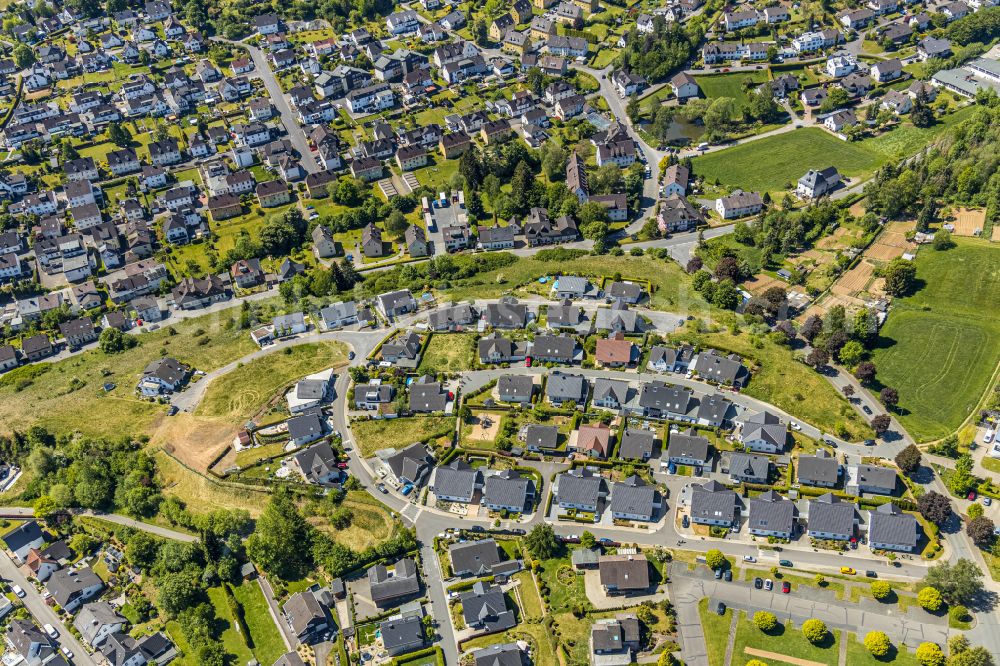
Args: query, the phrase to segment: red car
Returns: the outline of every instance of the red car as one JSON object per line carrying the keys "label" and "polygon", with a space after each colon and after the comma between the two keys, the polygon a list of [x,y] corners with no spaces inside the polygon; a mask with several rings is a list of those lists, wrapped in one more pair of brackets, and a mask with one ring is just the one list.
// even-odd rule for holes
{"label": "red car", "polygon": [[530,368],[532,365],[533,361],[532,357],[528,356],[525,360],[525,366]]}
{"label": "red car", "polygon": [[967,497],[968,501],[975,501],[977,497],[977,493],[974,491],[970,491]]}
{"label": "red car", "polygon": [[788,581],[784,581],[781,588],[782,592],[782,593],[786,594],[790,593],[790,591],[791,587],[789,582]]}
{"label": "red car", "polygon": [[344,469],[348,469],[348,463],[344,462],[341,462],[337,464],[337,468],[342,470]]}

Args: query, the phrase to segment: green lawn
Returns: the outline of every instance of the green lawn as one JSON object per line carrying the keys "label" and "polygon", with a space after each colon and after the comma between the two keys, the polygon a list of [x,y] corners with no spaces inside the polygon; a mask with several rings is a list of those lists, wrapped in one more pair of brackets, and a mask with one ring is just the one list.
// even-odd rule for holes
{"label": "green lawn", "polygon": [[749,72],[743,72],[695,77],[695,79],[704,96],[709,99],[728,97],[733,99],[737,108],[742,108],[746,105],[748,98],[743,88],[743,83],[748,79],[756,85],[767,81],[767,72],[763,70],[755,71]]}
{"label": "green lawn", "polygon": [[214,608],[218,621],[222,628],[221,641],[227,653],[235,657],[235,663],[245,664],[255,657],[240,632],[238,631],[225,597],[225,593],[221,587],[214,587],[207,590],[208,597]]}
{"label": "green lawn", "polygon": [[725,666],[725,658],[732,619],[733,610],[727,608],[724,615],[719,616],[714,607],[709,610],[709,601],[707,597],[700,600],[698,605],[710,666]]}
{"label": "green lawn", "polygon": [[859,143],[844,142],[819,128],[805,128],[753,141],[695,158],[693,162],[694,172],[711,183],[717,180],[724,185],[752,191],[782,191],[811,168],[837,167],[842,174],[853,177],[869,174],[886,160],[883,156]]}
{"label": "green lawn", "polygon": [[[800,627],[791,624],[781,625],[769,635],[759,630],[745,613],[741,613],[734,644],[733,655],[733,664],[741,664],[753,658],[761,659],[769,664],[786,663],[774,656],[756,656],[746,652],[746,648],[756,649],[780,655],[812,661],[830,666],[837,666],[839,657],[838,642],[840,632],[836,629],[830,633],[826,642],[818,646],[811,643],[802,635]],[[847,664],[854,665],[849,656]]]}
{"label": "green lawn", "polygon": [[902,424],[919,442],[945,437],[958,428],[964,419],[974,411],[1000,359],[1000,323],[995,315],[1000,309],[1000,247],[975,239],[956,239],[957,247],[944,252],[923,248],[916,259],[919,288],[913,295],[896,300],[873,356],[880,383],[898,389]]}
{"label": "green lawn", "polygon": [[359,421],[351,424],[351,429],[363,455],[367,457],[384,448],[401,448],[433,436],[453,431],[456,417],[450,416],[419,417]]}
{"label": "green lawn", "polygon": [[851,666],[877,666],[890,663],[899,666],[920,666],[914,654],[908,650],[906,646],[895,646],[888,656],[880,659],[872,656],[862,643],[863,635],[857,637],[853,634],[847,634],[847,663]]}
{"label": "green lawn", "polygon": [[234,596],[241,606],[243,611],[243,617],[252,640],[254,654],[260,663],[264,664],[273,663],[286,652],[285,645],[279,630],[271,616],[267,603],[259,586],[256,581],[248,581],[234,588]]}
{"label": "green lawn", "polygon": [[471,334],[449,333],[436,333],[432,337],[425,350],[418,368],[418,372],[460,372],[472,369],[474,361],[475,337]]}
{"label": "green lawn", "polygon": [[306,375],[343,364],[346,360],[347,346],[339,342],[322,342],[299,345],[253,360],[212,381],[196,411],[198,416],[221,417],[233,422],[239,422],[251,416],[283,386]]}

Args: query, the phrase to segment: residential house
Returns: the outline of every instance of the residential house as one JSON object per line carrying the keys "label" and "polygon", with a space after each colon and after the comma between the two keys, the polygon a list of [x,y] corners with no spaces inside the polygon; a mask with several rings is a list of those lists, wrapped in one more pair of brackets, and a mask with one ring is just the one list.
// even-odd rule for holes
{"label": "residential house", "polygon": [[416,562],[409,558],[403,558],[396,562],[392,569],[380,564],[370,567],[367,572],[371,600],[380,608],[384,608],[397,605],[403,600],[420,592],[421,587]]}
{"label": "residential house", "polygon": [[46,583],[46,588],[54,601],[66,612],[75,613],[77,609],[104,589],[104,583],[89,566],[78,569],[61,569],[52,573]]}
{"label": "residential house", "polygon": [[763,202],[759,194],[755,192],[747,192],[737,189],[729,195],[721,198],[717,199],[715,207],[717,212],[725,219],[732,219],[755,215],[761,211],[763,207]]}
{"label": "residential house", "polygon": [[650,522],[658,517],[662,504],[660,495],[654,486],[648,484],[635,474],[620,482],[612,484],[611,497],[609,505],[613,519]]}
{"label": "residential house", "polygon": [[734,452],[728,455],[729,465],[728,470],[730,481],[736,483],[747,483],[764,484],[768,482],[770,467],[770,459],[764,456],[738,452]]}
{"label": "residential house", "polygon": [[600,583],[607,595],[624,594],[631,594],[647,592],[650,588],[649,564],[644,554],[603,555],[599,560]]}
{"label": "residential house", "polygon": [[534,481],[529,478],[523,477],[518,472],[511,470],[504,470],[488,476],[484,482],[480,501],[481,505],[492,511],[507,511],[513,513],[522,513],[530,510],[537,492]]}
{"label": "residential house", "polygon": [[795,503],[783,497],[773,490],[769,490],[749,501],[747,527],[750,533],[757,536],[790,539],[794,534],[797,515],[797,509]]}
{"label": "residential house", "polygon": [[815,499],[808,501],[807,508],[807,533],[812,538],[845,541],[854,538],[855,530],[858,521],[854,503],[844,502],[830,492]]}
{"label": "residential house", "polygon": [[328,612],[314,591],[307,589],[292,595],[285,603],[281,610],[291,634],[296,637],[300,644],[307,644],[322,638],[323,634],[331,627],[331,622],[328,616]]}
{"label": "residential house", "polygon": [[589,391],[589,385],[586,379],[580,375],[565,374],[555,370],[549,376],[545,387],[546,396],[550,403],[557,407],[570,403],[580,406],[585,404]]}
{"label": "residential house", "polygon": [[921,528],[919,522],[913,514],[903,512],[896,504],[890,502],[868,511],[868,542],[872,549],[906,552],[915,552],[921,536]]}
{"label": "residential house", "polygon": [[653,431],[640,428],[626,428],[623,432],[617,455],[619,459],[648,461],[653,457],[656,445],[656,437]]}
{"label": "residential house", "polygon": [[607,496],[607,489],[605,481],[596,473],[585,467],[578,467],[559,474],[556,478],[556,486],[554,490],[556,504],[563,509],[572,509],[594,513],[598,512],[601,500]]}
{"label": "residential house", "polygon": [[500,586],[491,584],[485,581],[477,581],[469,591],[459,594],[458,601],[461,605],[464,624],[471,629],[489,633],[507,630],[512,628],[518,623],[514,612],[507,608],[505,593]]}
{"label": "residential house", "polygon": [[711,459],[711,444],[707,438],[697,434],[693,427],[684,432],[671,431],[668,442],[667,453],[667,462],[677,465],[688,465],[700,467],[704,467],[708,465]]}
{"label": "residential house", "polygon": [[713,526],[730,527],[736,526],[740,513],[739,505],[736,493],[717,482],[713,480],[700,485],[691,485],[690,514],[690,519],[693,523]]}
{"label": "residential house", "polygon": [[830,455],[824,450],[820,449],[814,456],[799,455],[797,463],[797,479],[800,484],[831,488],[837,484],[843,472],[840,464],[836,458]]}

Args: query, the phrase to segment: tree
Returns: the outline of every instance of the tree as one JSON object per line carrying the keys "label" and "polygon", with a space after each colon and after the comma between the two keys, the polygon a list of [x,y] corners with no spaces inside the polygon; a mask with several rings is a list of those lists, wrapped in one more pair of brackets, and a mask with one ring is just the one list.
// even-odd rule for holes
{"label": "tree", "polygon": [[915,656],[918,662],[922,666],[945,666],[945,656],[940,648],[936,643],[930,642],[923,642],[917,648],[915,652]]}
{"label": "tree", "polygon": [[106,354],[116,354],[125,351],[134,347],[138,344],[138,339],[134,336],[128,335],[113,327],[103,329],[99,337],[99,349]]}
{"label": "tree", "polygon": [[973,648],[967,647],[961,651],[952,650],[947,662],[948,666],[995,666],[995,662],[992,655],[982,646],[977,646]]}
{"label": "tree", "polygon": [[119,123],[115,122],[111,122],[108,126],[107,133],[111,142],[118,146],[123,148],[131,145],[132,138],[130,133]]}
{"label": "tree", "polygon": [[636,95],[632,95],[629,100],[626,106],[626,114],[631,122],[636,123],[639,121],[641,114],[641,110],[638,98]]}
{"label": "tree", "polygon": [[865,356],[866,351],[860,342],[853,340],[849,340],[840,349],[838,353],[838,357],[842,365],[851,367],[857,364]]}
{"label": "tree", "polygon": [[896,464],[904,474],[910,475],[920,467],[921,459],[921,452],[914,444],[910,444],[899,452],[894,459]]}
{"label": "tree", "polygon": [[46,519],[53,515],[59,507],[51,495],[42,495],[34,500],[33,507],[33,514],[35,518]]}
{"label": "tree", "polygon": [[716,284],[709,300],[717,308],[733,310],[739,305],[741,298],[740,294],[733,281],[727,279]]}
{"label": "tree", "polygon": [[822,332],[823,326],[822,319],[818,316],[812,315],[807,318],[800,329],[800,335],[810,343]]}
{"label": "tree", "polygon": [[24,44],[18,44],[13,51],[13,58],[16,64],[19,69],[25,69],[33,65],[36,61],[35,54],[31,48]]}
{"label": "tree", "polygon": [[878,657],[882,657],[887,656],[891,648],[891,643],[888,637],[884,632],[878,631],[871,631],[864,637],[864,645],[873,656]]}
{"label": "tree", "polygon": [[168,573],[159,577],[157,581],[157,605],[169,617],[174,617],[183,610],[193,605],[200,595],[202,591],[200,580],[200,572],[193,567],[182,571]]}
{"label": "tree", "polygon": [[887,432],[891,424],[891,417],[887,414],[882,413],[873,417],[871,421],[871,425],[877,436],[880,436],[886,432]]}
{"label": "tree", "polygon": [[703,266],[703,261],[700,256],[694,255],[688,262],[686,266],[686,271],[690,274],[697,273]]}
{"label": "tree", "polygon": [[952,508],[949,499],[945,496],[934,491],[929,491],[920,496],[917,501],[918,510],[923,517],[936,525],[941,526],[950,520],[952,513]]}
{"label": "tree", "polygon": [[984,515],[984,509],[982,505],[977,503],[971,503],[966,512],[970,519],[974,519]]}
{"label": "tree", "polygon": [[927,96],[922,84],[913,103],[910,115],[910,120],[916,127],[923,128],[931,126],[935,120],[933,112],[928,103]]}
{"label": "tree", "polygon": [[882,274],[885,280],[885,291],[892,296],[899,296],[908,292],[911,288],[916,275],[916,268],[914,263],[901,257],[893,260],[883,269]]}
{"label": "tree", "polygon": [[828,630],[824,622],[815,618],[804,621],[802,628],[803,635],[810,643],[817,644],[823,641],[827,636]]}
{"label": "tree", "polygon": [[758,629],[764,632],[769,632],[775,629],[777,625],[777,618],[773,613],[766,611],[758,611],[754,613],[753,620],[754,623]]}
{"label": "tree", "polygon": [[811,366],[818,370],[823,367],[826,366],[829,361],[829,355],[827,351],[820,347],[813,347],[810,351],[806,358],[806,362]]}
{"label": "tree", "polygon": [[944,229],[940,229],[935,233],[935,237],[932,244],[933,248],[938,251],[944,251],[952,248],[956,245],[952,237],[950,232]]}
{"label": "tree", "polygon": [[727,566],[728,561],[723,553],[717,549],[711,549],[705,554],[706,563],[709,568],[714,570],[721,569]]}
{"label": "tree", "polygon": [[285,580],[296,580],[307,572],[312,566],[311,556],[312,528],[298,511],[290,494],[284,491],[278,491],[273,495],[256,525],[253,534],[246,540],[246,550],[250,558],[267,573],[275,575]]}
{"label": "tree", "polygon": [[963,558],[952,564],[946,562],[934,566],[929,569],[922,582],[937,589],[944,600],[950,604],[960,604],[967,603],[979,594],[983,588],[982,579],[983,573],[972,561]]}
{"label": "tree", "polygon": [[843,394],[849,401],[853,396],[855,392],[853,385],[847,383],[842,389]]}
{"label": "tree", "polygon": [[882,600],[887,599],[890,595],[892,590],[889,582],[876,580],[871,582],[870,587],[873,597],[877,600]]}
{"label": "tree", "polygon": [[390,214],[385,223],[386,230],[392,237],[401,238],[405,233],[409,225],[404,213],[399,210],[393,210]]}
{"label": "tree", "polygon": [[553,557],[558,553],[561,544],[550,525],[546,524],[537,524],[525,538],[525,542],[529,550],[536,559],[548,559]]}
{"label": "tree", "polygon": [[883,387],[879,394],[880,401],[888,408],[893,408],[898,404],[899,398],[898,391],[891,387]]}
{"label": "tree", "polygon": [[979,548],[987,548],[992,544],[995,539],[994,529],[995,527],[994,523],[990,518],[980,515],[969,522],[966,529],[967,534]]}
{"label": "tree", "polygon": [[870,361],[860,362],[854,372],[854,376],[863,383],[868,383],[875,379],[876,375],[876,367],[874,363]]}
{"label": "tree", "polygon": [[921,608],[930,612],[936,612],[943,606],[943,599],[941,594],[935,587],[927,586],[920,590],[917,597],[918,603]]}
{"label": "tree", "polygon": [[737,282],[741,276],[741,271],[738,260],[734,257],[730,256],[725,256],[720,259],[716,266],[714,273],[715,277],[719,280],[729,279]]}
{"label": "tree", "polygon": [[596,544],[596,538],[592,533],[588,531],[584,531],[581,536],[580,542],[581,546],[585,548],[590,549],[594,548]]}

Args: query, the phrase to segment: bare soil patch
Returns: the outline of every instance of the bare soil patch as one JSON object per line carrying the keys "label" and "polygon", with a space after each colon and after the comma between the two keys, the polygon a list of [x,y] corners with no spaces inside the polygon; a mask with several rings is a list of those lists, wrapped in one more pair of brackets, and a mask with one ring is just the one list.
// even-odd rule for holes
{"label": "bare soil patch", "polygon": [[782,654],[750,647],[745,647],[744,651],[747,655],[779,661],[797,666],[826,666],[819,662],[796,657],[788,656]]}
{"label": "bare soil patch", "polygon": [[469,426],[469,430],[468,439],[476,441],[494,441],[498,435],[501,418],[497,415],[478,415],[473,417],[472,423]]}
{"label": "bare soil patch", "polygon": [[840,295],[851,296],[865,289],[874,274],[874,268],[868,261],[863,261],[844,274],[831,289],[834,293]]}
{"label": "bare soil patch", "polygon": [[[954,226],[954,234],[958,236],[974,236],[976,231],[980,231],[984,228],[985,222],[985,210],[958,208],[954,214],[955,219],[952,223]],[[996,229],[994,229],[994,237],[996,234]]]}
{"label": "bare soil patch", "polygon": [[230,445],[240,426],[221,420],[195,416],[185,412],[180,412],[172,417],[163,416],[154,424],[150,444],[155,447],[165,449],[191,468],[201,471],[206,471],[208,466],[223,449]]}
{"label": "bare soil patch", "polygon": [[769,275],[761,273],[755,276],[743,284],[744,288],[751,293],[756,295],[762,293],[772,286],[785,286],[786,283]]}

